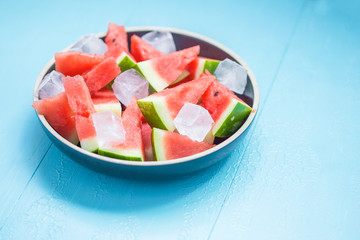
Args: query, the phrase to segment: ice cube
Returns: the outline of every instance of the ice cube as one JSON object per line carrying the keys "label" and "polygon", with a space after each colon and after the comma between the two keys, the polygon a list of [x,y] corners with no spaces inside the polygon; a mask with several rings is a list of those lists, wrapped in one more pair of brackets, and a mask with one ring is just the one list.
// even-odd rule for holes
{"label": "ice cube", "polygon": [[42,99],[54,96],[60,93],[65,91],[64,86],[62,80],[63,74],[55,71],[54,69],[53,71],[45,75],[39,87],[39,95],[40,99]]}
{"label": "ice cube", "polygon": [[121,118],[113,112],[108,110],[108,111],[97,112],[92,115],[95,128],[97,136],[99,147],[110,147],[119,144],[123,143],[125,139],[125,131],[123,127]]}
{"label": "ice cube", "polygon": [[126,107],[130,103],[131,99],[135,96],[140,99],[145,97],[148,96],[149,83],[148,82],[137,70],[133,69],[129,69],[122,73],[116,77],[112,86],[115,95],[121,103],[123,103]]}
{"label": "ice cube", "polygon": [[85,35],[80,38],[71,48],[69,51],[81,52],[86,53],[93,54],[97,54],[104,55],[107,51],[108,50],[107,46],[104,42],[104,41],[100,39],[94,34],[88,34],[90,35]]}
{"label": "ice cube", "polygon": [[198,105],[190,103],[185,103],[174,120],[174,124],[179,133],[187,136],[193,140],[198,141],[203,141],[205,137],[209,132],[213,126],[214,122],[211,116],[208,111],[204,108]]}
{"label": "ice cube", "polygon": [[166,54],[177,51],[176,50],[175,42],[171,33],[167,31],[152,31],[142,36],[143,41],[144,40],[156,49]]}
{"label": "ice cube", "polygon": [[239,64],[229,59],[224,59],[226,60],[221,61],[216,69],[214,73],[218,81],[225,86],[231,90],[239,94],[243,94],[244,91],[247,83],[247,70]]}

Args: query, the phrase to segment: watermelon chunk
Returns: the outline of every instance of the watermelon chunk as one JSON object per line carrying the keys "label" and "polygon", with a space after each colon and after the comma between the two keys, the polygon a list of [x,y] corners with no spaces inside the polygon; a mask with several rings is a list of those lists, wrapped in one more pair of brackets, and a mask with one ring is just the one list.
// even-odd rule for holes
{"label": "watermelon chunk", "polygon": [[105,89],[105,88],[95,93],[91,96],[94,107],[96,112],[105,111],[109,110],[121,117],[122,108],[120,103],[119,101],[114,94],[113,90]]}
{"label": "watermelon chunk", "polygon": [[123,114],[122,121],[125,132],[125,139],[124,143],[109,147],[101,147],[98,151],[99,154],[102,155],[120,159],[130,160],[137,161],[145,161],[142,137],[142,128],[141,113],[139,108],[136,102],[136,97],[134,97],[126,109]]}
{"label": "watermelon chunk", "polygon": [[84,80],[82,76],[78,75],[72,77],[64,77],[63,80],[65,90],[68,100],[70,107],[75,114],[76,128],[80,141],[81,147],[87,151],[94,152],[98,149],[98,145],[96,137],[96,133],[92,118],[92,114],[96,112],[91,99],[90,93]]}
{"label": "watermelon chunk", "polygon": [[63,80],[65,91],[67,95],[69,104],[73,112],[77,115],[82,115],[86,117],[95,112],[95,111],[88,88],[82,76],[78,75],[77,75],[73,77],[64,77]]}
{"label": "watermelon chunk", "polygon": [[119,25],[110,22],[108,25],[108,30],[105,38],[105,42],[109,50],[105,53],[105,57],[114,57],[116,60],[121,54],[124,51],[129,54],[128,42],[127,38],[127,34],[125,30],[124,26]]}
{"label": "watermelon chunk", "polygon": [[87,85],[90,92],[92,94],[104,87],[115,78],[119,75],[121,71],[114,58],[113,57],[109,57],[94,67],[94,68],[84,75],[84,79],[86,84]]}
{"label": "watermelon chunk", "polygon": [[178,79],[178,78],[184,71],[187,65],[196,58],[200,51],[200,46],[195,46],[190,48],[189,48],[175,52],[162,56],[145,61],[138,63],[137,65],[140,71],[149,82],[153,89],[158,92],[164,89]]}
{"label": "watermelon chunk", "polygon": [[74,76],[79,74],[80,75],[89,71],[95,66],[101,62],[105,59],[104,56],[96,54],[91,54],[76,52],[62,52],[58,53],[55,53],[55,71],[60,72],[66,76]]}
{"label": "watermelon chunk", "polygon": [[208,149],[212,148],[214,145],[204,142],[193,141],[188,137],[184,135],[181,135],[177,133],[163,130],[157,128],[153,128],[152,135],[152,142],[154,147],[155,157],[157,161],[170,160],[184,157],[199,153]]}
{"label": "watermelon chunk", "polygon": [[154,155],[152,143],[152,130],[151,126],[147,123],[142,123],[142,137],[144,149],[145,159],[145,161],[151,161],[155,160]]}
{"label": "watermelon chunk", "polygon": [[188,77],[181,82],[183,83],[186,81],[191,81],[191,80],[199,78],[201,74],[205,72],[205,70],[207,70],[211,73],[209,74],[214,74],[215,71],[217,67],[220,62],[221,61],[213,59],[201,57],[197,57],[197,58],[188,64],[187,69],[190,73]]}
{"label": "watermelon chunk", "polygon": [[40,100],[34,102],[32,105],[36,110],[38,114],[43,115],[51,126],[63,137],[74,144],[78,144],[79,141],[75,126],[75,122],[74,115],[68,103],[68,99],[64,91],[55,96]]}
{"label": "watermelon chunk", "polygon": [[166,130],[172,131],[176,130],[173,121],[182,107],[187,102],[195,104],[197,103],[201,96],[206,90],[211,83],[212,76],[204,76],[200,78],[178,86],[174,88],[164,90],[137,101],[138,104],[143,115],[146,119],[150,126]]}
{"label": "watermelon chunk", "polygon": [[149,44],[144,40],[138,36],[134,34],[131,38],[131,52],[137,62],[140,62],[165,55],[165,54],[159,51]]}
{"label": "watermelon chunk", "polygon": [[235,95],[235,94],[220,83],[216,81],[214,76],[211,76],[211,84],[205,92],[202,97],[202,106],[207,109],[215,122],[212,131],[213,135],[217,137],[227,137],[231,135],[238,130],[252,110],[250,106],[249,106]]}

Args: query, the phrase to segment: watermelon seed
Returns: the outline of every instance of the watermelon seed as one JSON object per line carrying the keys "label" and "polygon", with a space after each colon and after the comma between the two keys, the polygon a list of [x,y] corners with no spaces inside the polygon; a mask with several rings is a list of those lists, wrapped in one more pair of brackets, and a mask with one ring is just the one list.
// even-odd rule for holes
{"label": "watermelon seed", "polygon": [[113,38],[112,42],[115,42],[116,40],[116,38]]}
{"label": "watermelon seed", "polygon": [[219,93],[217,90],[214,94],[214,97],[216,97]]}

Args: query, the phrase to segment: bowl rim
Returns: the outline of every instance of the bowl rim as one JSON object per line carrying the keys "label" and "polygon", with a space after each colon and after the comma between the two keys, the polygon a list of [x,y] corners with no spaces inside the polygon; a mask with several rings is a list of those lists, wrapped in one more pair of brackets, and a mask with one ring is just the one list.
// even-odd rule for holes
{"label": "bowl rim", "polygon": [[[228,54],[232,57],[244,67],[247,69],[250,81],[253,86],[253,92],[254,94],[252,110],[246,121],[243,124],[234,134],[227,139],[211,148],[205,151],[186,157],[163,161],[133,161],[111,158],[87,151],[70,142],[64,138],[52,128],[43,115],[37,114],[41,122],[52,135],[64,144],[72,149],[92,158],[114,164],[142,167],[156,166],[171,165],[183,163],[207,156],[215,152],[228,145],[241,135],[249,126],[255,117],[259,104],[259,88],[255,77],[253,73],[246,63],[233,51],[222,44],[208,37],[189,31],[175,28],[158,26],[140,26],[136,27],[126,27],[125,29],[127,33],[142,31],[169,31],[173,33],[192,37],[208,43],[220,49]],[[44,67],[41,71],[35,83],[33,94],[33,102],[39,100],[38,93],[38,89],[42,79],[55,62],[54,56]],[[99,37],[105,37],[106,32],[95,34]],[[66,52],[73,44],[61,51]]]}

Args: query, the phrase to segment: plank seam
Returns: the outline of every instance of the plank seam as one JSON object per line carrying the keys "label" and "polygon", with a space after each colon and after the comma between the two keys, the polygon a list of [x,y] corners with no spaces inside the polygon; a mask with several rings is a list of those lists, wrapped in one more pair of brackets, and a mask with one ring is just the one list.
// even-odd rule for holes
{"label": "plank seam", "polygon": [[[297,29],[302,16],[305,10],[306,4],[307,6],[307,1],[304,1],[292,31],[291,32],[289,38],[282,55],[280,61],[273,78],[268,91],[265,97],[263,105],[258,114],[257,119],[261,117],[263,110],[270,95],[272,91],[272,89],[280,71],[289,48]],[[254,130],[253,130],[250,135],[249,140],[246,146],[244,151],[241,155],[240,160],[237,165],[236,168],[235,173],[232,179],[229,187],[226,193],[217,216],[212,226],[208,236],[207,240],[210,240],[216,225],[218,221],[226,201],[227,201],[229,197],[229,193],[233,185],[241,164],[243,156],[244,156],[252,138]],[[256,128],[258,121],[255,121],[253,129],[255,129]]]}
{"label": "plank seam", "polygon": [[26,184],[22,192],[19,196],[12,208],[10,212],[6,218],[3,224],[0,228],[0,232],[1,232],[3,228],[6,224],[9,218],[13,213],[13,212],[17,205],[23,194],[26,190],[28,186],[32,180],[44,159],[49,151],[53,144],[51,143],[43,156],[39,162],[37,166]]}

